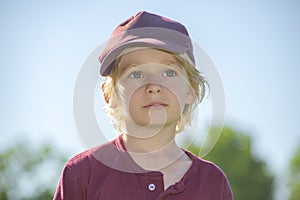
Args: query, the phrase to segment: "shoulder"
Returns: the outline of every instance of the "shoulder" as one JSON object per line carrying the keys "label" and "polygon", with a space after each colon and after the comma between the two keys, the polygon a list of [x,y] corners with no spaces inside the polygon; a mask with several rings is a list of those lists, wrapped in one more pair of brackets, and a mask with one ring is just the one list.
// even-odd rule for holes
{"label": "shoulder", "polygon": [[205,191],[214,195],[218,194],[222,196],[222,199],[228,199],[232,200],[233,198],[232,192],[231,189],[230,184],[226,175],[221,168],[212,162],[202,159],[187,151],[187,153],[191,158],[193,160],[193,164],[190,175],[192,181],[190,182],[197,183],[194,185],[198,185],[201,189],[205,188]]}
{"label": "shoulder", "polygon": [[93,158],[91,153],[90,150],[86,150],[74,156],[66,162],[65,167],[71,169],[81,168],[85,168],[89,166]]}
{"label": "shoulder", "polygon": [[74,175],[78,175],[83,174],[87,175],[88,174],[93,170],[97,170],[101,169],[103,170],[107,168],[108,167],[101,162],[101,161],[111,154],[108,152],[112,152],[113,149],[116,149],[114,142],[115,141],[111,141],[104,144],[95,147],[84,151],[74,156],[66,162],[65,167],[64,165],[65,170],[69,171]]}
{"label": "shoulder", "polygon": [[185,152],[190,156],[190,158],[193,160],[194,170],[196,172],[203,177],[210,177],[210,179],[221,180],[227,180],[227,176],[226,175],[221,168],[214,163],[204,159],[198,157],[192,153],[188,151]]}

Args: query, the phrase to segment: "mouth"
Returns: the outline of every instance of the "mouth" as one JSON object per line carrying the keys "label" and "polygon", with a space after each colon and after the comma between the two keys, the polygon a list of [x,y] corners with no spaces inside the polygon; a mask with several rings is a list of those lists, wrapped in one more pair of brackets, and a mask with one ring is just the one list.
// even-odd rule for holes
{"label": "mouth", "polygon": [[169,106],[165,103],[161,102],[153,102],[148,104],[144,106],[143,107],[143,108],[150,109],[159,109]]}

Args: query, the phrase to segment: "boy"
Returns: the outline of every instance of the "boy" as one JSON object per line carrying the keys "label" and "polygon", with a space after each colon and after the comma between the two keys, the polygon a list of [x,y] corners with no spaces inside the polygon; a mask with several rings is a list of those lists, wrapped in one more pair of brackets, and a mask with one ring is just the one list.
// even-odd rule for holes
{"label": "boy", "polygon": [[229,200],[233,199],[231,190],[225,174],[213,164],[197,157],[191,153],[178,147],[174,140],[176,133],[181,131],[190,123],[192,111],[202,99],[205,94],[206,82],[195,67],[192,45],[186,28],[178,22],[153,14],[142,11],[119,25],[114,31],[106,47],[100,56],[101,65],[100,74],[106,78],[102,86],[107,112],[116,129],[121,133],[115,140],[79,154],[67,162],[64,168],[54,199],[74,200],[95,199],[115,200],[119,199],[138,200],[136,199],[155,200],[163,199],[177,200],[182,199]]}

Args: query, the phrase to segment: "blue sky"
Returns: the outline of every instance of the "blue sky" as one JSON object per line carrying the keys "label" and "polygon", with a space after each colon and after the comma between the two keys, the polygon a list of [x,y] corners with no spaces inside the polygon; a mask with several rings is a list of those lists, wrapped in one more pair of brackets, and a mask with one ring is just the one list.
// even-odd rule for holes
{"label": "blue sky", "polygon": [[68,150],[69,155],[73,155],[83,150],[74,125],[72,105],[74,85],[81,66],[90,53],[107,39],[114,27],[127,18],[141,10],[157,13],[177,20],[186,25],[193,40],[202,46],[215,63],[223,81],[226,98],[226,124],[250,135],[253,139],[253,151],[262,159],[267,161],[271,169],[281,176],[285,175],[288,160],[293,152],[300,143],[300,130],[298,129],[300,109],[299,79],[300,69],[299,53],[300,49],[300,4],[297,0],[278,1],[222,1],[218,0],[206,1],[179,1],[173,0],[157,1],[109,1],[105,2],[95,1],[26,1],[9,1],[1,0],[0,5],[0,64],[1,116],[0,121],[1,145],[12,143],[19,138],[27,138],[34,144],[47,140],[51,141]]}

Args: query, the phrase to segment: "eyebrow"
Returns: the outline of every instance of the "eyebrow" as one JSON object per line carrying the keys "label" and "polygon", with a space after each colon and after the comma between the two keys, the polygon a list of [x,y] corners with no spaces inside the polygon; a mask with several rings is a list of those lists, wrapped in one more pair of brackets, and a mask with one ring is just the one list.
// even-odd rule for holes
{"label": "eyebrow", "polygon": [[123,74],[125,70],[126,71],[129,67],[135,67],[141,65],[141,63],[130,63],[132,64],[128,64],[123,67],[122,68],[120,71],[121,74]]}
{"label": "eyebrow", "polygon": [[[160,63],[157,64],[168,65],[175,65],[175,67],[179,70],[183,69],[181,64],[178,61],[174,60],[173,60],[168,59],[164,60]],[[123,72],[125,71],[130,67],[136,67],[143,64],[148,64],[146,63],[136,62],[134,63],[126,64],[120,71],[121,74],[125,73]]]}

